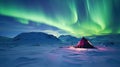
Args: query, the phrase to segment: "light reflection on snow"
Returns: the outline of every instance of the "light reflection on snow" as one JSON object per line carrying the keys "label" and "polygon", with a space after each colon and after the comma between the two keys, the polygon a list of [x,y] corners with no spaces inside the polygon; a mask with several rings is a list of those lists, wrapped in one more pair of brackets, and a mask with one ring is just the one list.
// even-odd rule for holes
{"label": "light reflection on snow", "polygon": [[111,50],[111,49],[104,47],[96,47],[96,49],[83,48],[76,48],[72,46],[71,46],[66,49],[77,51],[97,51],[95,50],[104,51]]}
{"label": "light reflection on snow", "polygon": [[107,48],[103,47],[98,47],[99,50],[104,51],[109,50]]}
{"label": "light reflection on snow", "polygon": [[68,48],[67,49],[78,51],[84,51],[88,49],[83,48],[76,48],[72,46],[71,46]]}

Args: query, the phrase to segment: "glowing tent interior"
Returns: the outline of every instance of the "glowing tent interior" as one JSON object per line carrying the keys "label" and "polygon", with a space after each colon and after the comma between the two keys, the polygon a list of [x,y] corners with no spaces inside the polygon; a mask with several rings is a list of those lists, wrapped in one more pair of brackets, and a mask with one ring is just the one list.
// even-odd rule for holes
{"label": "glowing tent interior", "polygon": [[87,39],[83,37],[78,43],[76,46],[73,47],[77,48],[97,48],[93,46]]}

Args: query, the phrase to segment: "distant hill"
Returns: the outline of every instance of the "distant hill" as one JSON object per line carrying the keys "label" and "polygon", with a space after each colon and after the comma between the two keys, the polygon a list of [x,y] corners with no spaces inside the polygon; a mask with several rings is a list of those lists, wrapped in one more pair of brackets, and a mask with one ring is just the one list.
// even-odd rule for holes
{"label": "distant hill", "polygon": [[0,36],[0,43],[7,42],[11,41],[12,39],[13,38],[9,38],[4,36]]}
{"label": "distant hill", "polygon": [[8,37],[2,36],[0,36],[0,47],[7,47],[9,44],[11,47],[12,40],[13,39]]}
{"label": "distant hill", "polygon": [[[37,32],[26,32],[28,33],[23,33],[19,34],[15,37],[14,38],[10,38],[2,36],[0,36],[0,45],[44,45],[48,44],[49,45],[54,45],[52,44],[56,45],[60,44],[67,45],[76,45],[81,38],[77,38],[70,35],[62,35],[59,37],[58,38],[52,35],[46,34],[47,33]],[[94,45],[109,46],[116,45],[120,45],[120,34],[114,34],[112,35],[107,35],[93,36],[85,37]]]}
{"label": "distant hill", "polygon": [[13,38],[13,41],[17,43],[18,44],[22,44],[20,43],[25,44],[54,44],[61,43],[61,40],[60,40],[56,37],[55,36],[44,33],[40,32],[29,32],[27,33],[22,33]]}
{"label": "distant hill", "polygon": [[120,34],[112,34],[110,35],[106,35],[94,36],[88,37],[91,42],[96,45],[103,45],[107,46],[114,45],[120,45]]}
{"label": "distant hill", "polygon": [[77,38],[70,35],[61,35],[59,38],[62,42],[68,44],[72,44],[72,45],[77,43],[80,39],[81,38]]}
{"label": "distant hill", "polygon": [[[92,36],[88,36],[84,38],[86,38],[94,45],[108,46],[116,45],[120,45],[120,34],[112,34],[110,35],[106,35]],[[77,43],[81,38],[77,38],[70,35],[61,35],[59,38],[62,42],[70,45],[76,45]]]}

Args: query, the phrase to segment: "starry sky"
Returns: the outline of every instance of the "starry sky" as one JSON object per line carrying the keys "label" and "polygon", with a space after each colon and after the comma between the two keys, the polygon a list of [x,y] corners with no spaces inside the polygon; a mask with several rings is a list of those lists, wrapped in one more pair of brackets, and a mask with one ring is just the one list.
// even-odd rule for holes
{"label": "starry sky", "polygon": [[57,36],[57,37],[61,35],[70,35],[78,37],[85,36],[103,35],[112,34],[119,34],[120,32],[120,0],[0,0],[0,35],[6,36],[13,37],[20,33],[25,32],[43,32]]}

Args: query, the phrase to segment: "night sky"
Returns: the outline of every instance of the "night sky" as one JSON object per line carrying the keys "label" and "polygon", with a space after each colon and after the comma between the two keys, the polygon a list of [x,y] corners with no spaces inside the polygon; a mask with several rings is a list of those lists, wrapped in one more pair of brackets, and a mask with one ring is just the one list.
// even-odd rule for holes
{"label": "night sky", "polygon": [[104,35],[111,34],[119,34],[120,32],[120,0],[0,0],[0,35],[5,36],[13,37],[18,34],[24,32],[43,32],[57,36],[62,35],[72,35],[77,37],[84,36]]}

